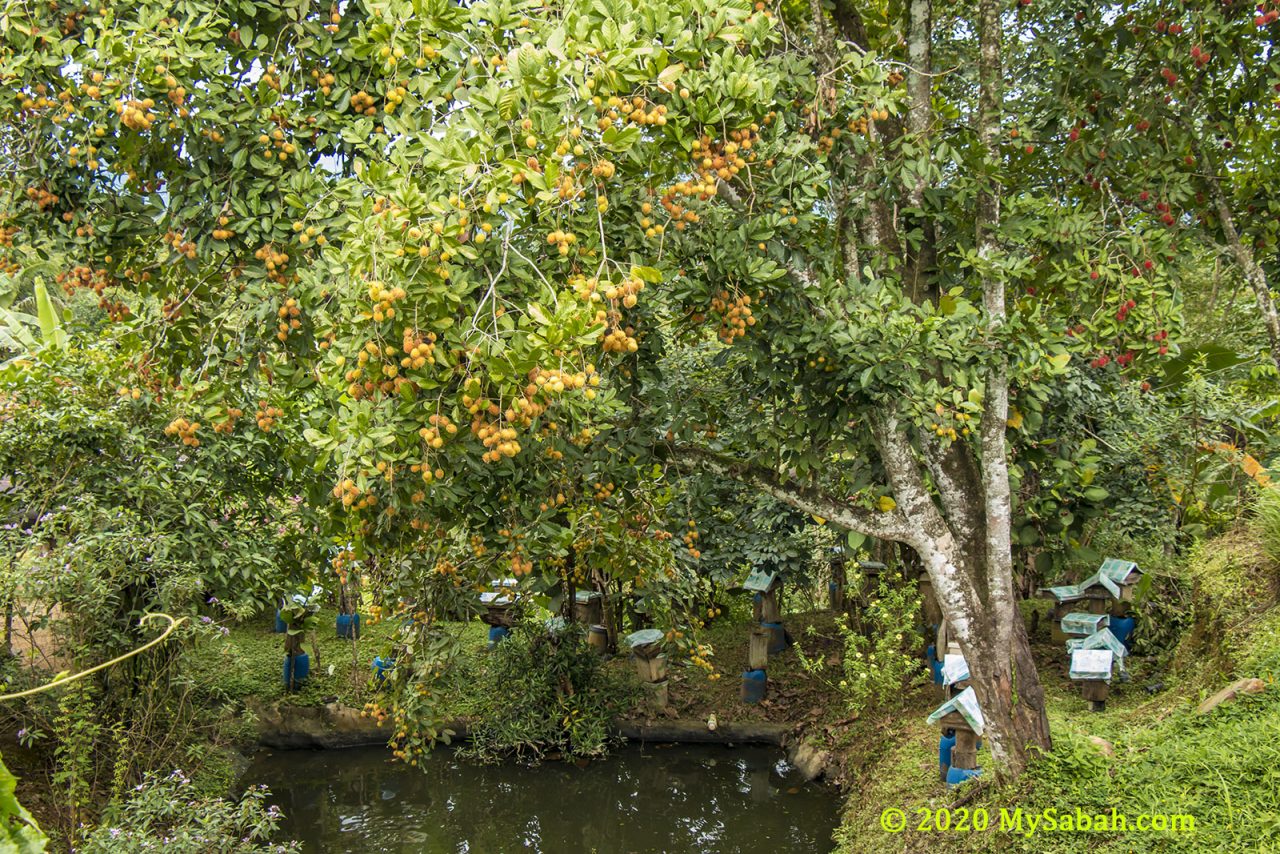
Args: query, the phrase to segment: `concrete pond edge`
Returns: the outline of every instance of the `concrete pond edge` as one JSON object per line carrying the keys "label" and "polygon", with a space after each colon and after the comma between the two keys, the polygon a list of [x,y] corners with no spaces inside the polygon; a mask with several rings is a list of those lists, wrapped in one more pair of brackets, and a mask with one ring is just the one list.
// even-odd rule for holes
{"label": "concrete pond edge", "polygon": [[[659,720],[618,719],[613,725],[617,733],[630,741],[652,743],[744,745],[768,745],[784,749],[789,763],[796,767],[807,781],[818,780],[827,774],[833,763],[830,753],[797,735],[791,725],[769,722],[720,722],[711,730],[706,721],[681,719]],[[278,750],[305,749],[334,749],[385,746],[389,730],[356,709],[332,701],[325,705],[309,706],[253,703],[249,708],[256,717],[258,741],[261,746]],[[467,723],[458,720],[448,726],[459,740],[467,739]]]}

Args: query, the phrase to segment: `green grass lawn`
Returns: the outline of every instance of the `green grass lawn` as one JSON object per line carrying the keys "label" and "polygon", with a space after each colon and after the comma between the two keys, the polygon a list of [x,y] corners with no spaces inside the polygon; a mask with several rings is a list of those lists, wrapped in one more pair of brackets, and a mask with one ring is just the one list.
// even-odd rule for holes
{"label": "green grass lawn", "polygon": [[[372,659],[388,650],[400,622],[388,619],[374,624],[366,616],[362,621],[361,637],[355,641],[336,637],[336,610],[323,610],[319,616],[319,627],[314,635],[320,652],[317,662],[310,639],[304,640],[303,649],[312,658],[310,675],[298,691],[287,692],[283,680],[284,635],[273,632],[273,614],[233,626],[227,637],[204,644],[194,655],[190,673],[215,701],[242,702],[252,699],[268,703],[286,700],[295,705],[314,705],[335,700],[345,705],[361,708],[371,695]],[[450,624],[450,629],[459,633],[468,652],[481,653],[487,641],[487,625],[474,622]]]}

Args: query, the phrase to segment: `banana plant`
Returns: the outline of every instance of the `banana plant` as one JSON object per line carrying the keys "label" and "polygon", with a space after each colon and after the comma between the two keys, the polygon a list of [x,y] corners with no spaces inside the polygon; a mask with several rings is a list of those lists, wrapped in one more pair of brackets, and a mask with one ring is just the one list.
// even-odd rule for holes
{"label": "banana plant", "polygon": [[67,345],[67,334],[62,325],[62,320],[42,278],[36,277],[33,287],[34,300],[37,312],[34,316],[5,307],[0,309],[0,347],[15,354],[3,363],[7,366],[16,360],[25,358],[46,347],[62,350]]}

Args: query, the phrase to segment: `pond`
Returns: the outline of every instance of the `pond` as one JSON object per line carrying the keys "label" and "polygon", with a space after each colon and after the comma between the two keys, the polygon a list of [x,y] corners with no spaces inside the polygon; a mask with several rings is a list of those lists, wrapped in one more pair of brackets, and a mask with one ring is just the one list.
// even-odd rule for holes
{"label": "pond", "polygon": [[517,850],[549,854],[730,853],[751,851],[829,852],[840,798],[832,788],[805,783],[777,749],[753,746],[626,746],[608,758],[583,767],[559,762],[485,766],[459,760],[450,751],[437,750],[420,769],[389,762],[387,751],[377,748],[318,751],[288,751],[258,754],[243,780],[247,784],[266,784],[286,814],[281,836],[301,841],[304,852],[399,852],[490,854]]}

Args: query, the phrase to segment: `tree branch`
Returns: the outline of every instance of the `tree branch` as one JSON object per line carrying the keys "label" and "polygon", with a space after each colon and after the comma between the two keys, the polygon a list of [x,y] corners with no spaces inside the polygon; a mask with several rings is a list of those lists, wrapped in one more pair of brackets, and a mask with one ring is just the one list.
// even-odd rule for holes
{"label": "tree branch", "polygon": [[1273,299],[1265,271],[1256,261],[1251,248],[1244,243],[1238,231],[1233,214],[1215,167],[1200,142],[1198,135],[1185,119],[1179,120],[1191,140],[1193,149],[1200,163],[1229,250],[1254,294],[1268,338],[1271,356],[1276,365],[1280,370],[1280,317]]}
{"label": "tree branch", "polygon": [[899,511],[881,513],[853,506],[811,485],[802,483],[764,467],[697,447],[680,445],[666,447],[666,460],[676,467],[688,471],[701,471],[718,475],[759,490],[792,507],[823,518],[842,527],[884,540],[909,542],[911,529],[905,516]]}
{"label": "tree branch", "polygon": [[944,448],[938,440],[924,431],[917,431],[922,454],[942,503],[943,509],[964,549],[970,552],[982,531],[981,497],[982,487],[980,475],[964,443],[954,442]]}

